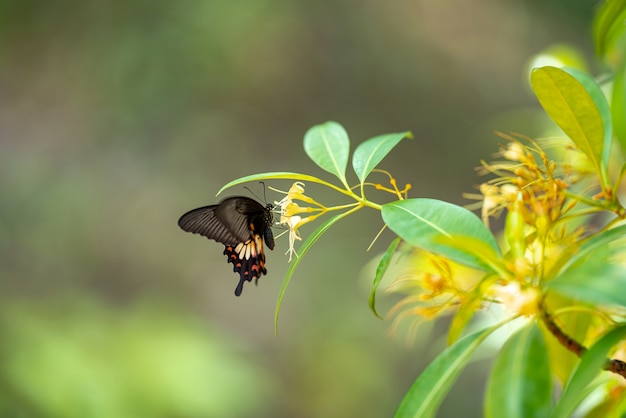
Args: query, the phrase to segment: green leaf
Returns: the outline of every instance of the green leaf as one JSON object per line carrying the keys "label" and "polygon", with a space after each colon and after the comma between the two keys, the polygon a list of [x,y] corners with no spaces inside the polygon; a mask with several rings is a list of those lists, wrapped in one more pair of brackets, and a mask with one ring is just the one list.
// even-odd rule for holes
{"label": "green leaf", "polygon": [[242,177],[234,180],[228,183],[221,188],[216,195],[220,194],[227,189],[237,185],[243,184],[248,182],[278,179],[276,180],[284,179],[316,183],[324,185],[345,194],[345,189],[343,189],[316,177],[299,173],[289,172],[268,172],[266,173],[261,173]]}
{"label": "green leaf", "polygon": [[360,144],[355,150],[352,159],[353,168],[362,184],[371,172],[394,147],[404,138],[414,138],[410,132],[403,132],[383,135],[372,138]]}
{"label": "green leaf", "polygon": [[612,0],[603,2],[602,6],[598,11],[595,16],[593,24],[593,34],[596,50],[599,56],[604,56],[607,52],[618,40],[623,39],[625,28],[624,22],[626,21],[626,0]]}
{"label": "green leaf", "polygon": [[469,361],[471,355],[475,350],[491,333],[503,324],[502,323],[480,330],[461,339],[456,343],[445,350],[423,371],[408,391],[395,414],[394,418],[402,418],[417,417],[422,418],[433,417],[442,401],[460,373]]}
{"label": "green leaf", "polygon": [[401,241],[401,238],[395,238],[390,245],[386,251],[383,255],[377,267],[375,275],[370,293],[368,302],[370,309],[378,318],[383,319],[377,312],[375,306],[375,302],[376,292],[379,285],[386,272],[391,261],[392,257]]}
{"label": "green leaf", "polygon": [[626,120],[623,116],[626,111],[626,68],[622,68],[616,71],[613,86],[611,110],[612,112],[613,127],[621,149],[623,154],[626,153]]}
{"label": "green leaf", "polygon": [[626,325],[622,325],[615,328],[606,334],[583,355],[579,364],[564,388],[562,395],[553,412],[552,418],[567,418],[571,416],[575,409],[584,398],[590,391],[589,386],[602,370],[607,361],[607,355],[610,349],[626,337]]}
{"label": "green leaf", "polygon": [[[489,230],[478,217],[466,209],[446,202],[433,199],[419,198],[396,201],[381,206],[383,219],[392,231],[410,244],[422,249],[444,256],[465,265],[482,270],[490,271],[494,268],[486,262],[485,258],[495,259],[499,257],[500,251],[495,239]],[[491,252],[485,257],[478,257],[474,247],[461,247],[454,244],[454,240],[470,239],[482,245],[481,250]]]}
{"label": "green leaf", "polygon": [[600,177],[604,180],[606,176],[605,169],[607,164],[603,164],[604,146],[604,122],[594,100],[586,89],[575,77],[563,70],[548,66],[534,69],[531,74],[531,85],[539,101],[546,112],[553,120],[570,138],[579,149],[587,155]]}
{"label": "green leaf", "polygon": [[593,257],[586,262],[571,268],[564,273],[547,282],[543,288],[547,291],[552,291],[584,303],[588,303],[593,305],[616,306],[626,307],[626,292],[620,290],[626,288],[626,269],[618,264],[611,263],[603,257]]}
{"label": "green leaf", "polygon": [[[605,95],[598,83],[588,74],[578,69],[566,67],[562,69],[577,79],[589,94],[594,102],[602,120],[603,126],[603,130],[602,155],[601,160],[604,168],[608,167],[613,136],[613,127],[611,110]],[[620,114],[619,118],[622,118]]]}
{"label": "green leaf", "polygon": [[304,241],[298,250],[298,255],[289,266],[281,286],[275,310],[275,332],[278,333],[278,323],[280,310],[285,293],[292,277],[297,267],[306,253],[307,253],[316,241],[335,223],[344,217],[352,213],[354,210],[349,210],[339,214],[327,220],[311,233]]}
{"label": "green leaf", "polygon": [[485,405],[487,417],[523,418],[528,417],[547,417],[550,411],[552,386],[550,366],[546,345],[541,332],[535,322],[517,331],[507,340],[495,361],[487,386]]}
{"label": "green leaf", "polygon": [[[572,352],[562,345],[552,333],[548,334],[548,330],[542,326],[544,333],[547,346],[552,359],[551,370],[555,378],[561,383],[566,382],[571,376],[575,368],[579,362],[579,358]],[[581,310],[571,310],[565,315],[559,315],[558,325],[560,329],[565,330],[568,336],[577,341],[585,341],[594,320],[589,312]],[[550,294],[546,299],[550,306],[550,311],[554,312],[559,311],[564,308],[571,308],[575,303],[569,298],[563,297],[557,294]]]}
{"label": "green leaf", "polygon": [[560,270],[560,274],[562,274],[574,265],[583,261],[593,252],[606,247],[611,243],[620,238],[626,236],[626,225],[622,225],[606,231],[601,232],[586,240],[574,253],[570,255],[567,261]]}
{"label": "green leaf", "polygon": [[307,131],[304,137],[304,149],[308,156],[322,169],[338,177],[344,185],[347,184],[345,175],[349,153],[349,137],[343,126],[335,122],[330,121],[319,125],[314,126]]}

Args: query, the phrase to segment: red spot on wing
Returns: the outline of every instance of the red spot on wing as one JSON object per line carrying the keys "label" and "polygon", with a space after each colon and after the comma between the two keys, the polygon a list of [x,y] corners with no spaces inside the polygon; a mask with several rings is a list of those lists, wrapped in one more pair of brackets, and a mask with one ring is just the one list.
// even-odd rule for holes
{"label": "red spot on wing", "polygon": [[254,279],[260,278],[264,274],[268,274],[265,265],[265,257],[263,249],[263,241],[261,235],[254,234],[253,238],[246,241],[235,246],[225,246],[224,254],[227,255],[228,262],[233,264],[233,271],[240,273],[240,280],[235,290],[235,295],[239,296],[242,291],[244,282],[250,282]]}

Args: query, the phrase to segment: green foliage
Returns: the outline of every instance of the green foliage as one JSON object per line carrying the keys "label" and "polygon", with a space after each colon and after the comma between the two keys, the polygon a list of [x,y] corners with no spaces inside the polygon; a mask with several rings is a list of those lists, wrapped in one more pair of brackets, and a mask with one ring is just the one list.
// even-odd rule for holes
{"label": "green foliage", "polygon": [[[301,259],[333,224],[364,207],[380,210],[385,225],[398,235],[381,258],[372,285],[369,301],[370,309],[379,317],[375,304],[377,290],[397,248],[401,241],[432,255],[441,269],[448,271],[446,265],[462,265],[483,275],[467,292],[449,283],[423,282],[424,289],[432,291],[432,296],[415,300],[436,299],[438,294],[447,290],[459,306],[449,332],[450,346],[419,376],[399,407],[396,417],[434,416],[445,395],[482,341],[502,324],[496,324],[464,338],[458,339],[474,314],[485,303],[519,303],[518,314],[532,314],[545,308],[537,301],[555,295],[575,300],[577,304],[595,304],[609,306],[624,306],[626,302],[621,293],[612,291],[615,286],[624,286],[624,267],[609,262],[604,247],[621,237],[624,227],[610,228],[577,242],[575,234],[563,257],[552,260],[552,275],[525,278],[524,264],[511,266],[508,256],[516,263],[523,258],[528,239],[528,214],[522,215],[527,206],[545,202],[532,196],[528,202],[515,195],[507,217],[507,238],[510,248],[503,250],[497,240],[481,220],[467,209],[440,200],[420,198],[407,199],[408,186],[401,191],[390,174],[390,187],[364,182],[383,159],[407,133],[383,135],[368,140],[355,151],[352,164],[359,180],[358,186],[349,186],[345,171],[349,141],[345,130],[334,121],[310,129],[305,136],[305,147],[310,157],[322,168],[336,176],[342,185],[330,183],[313,176],[297,173],[265,173],[244,177],[230,182],[221,190],[248,181],[288,178],[297,181],[282,201],[278,203],[282,223],[289,227],[291,246],[299,237],[299,227],[329,212],[340,211],[321,224],[303,242],[283,281],[276,306],[276,328],[283,297]],[[510,416],[548,416],[551,410],[557,415],[574,407],[589,393],[574,384],[568,393],[576,392],[578,399],[559,401],[555,410],[551,405],[551,366],[543,336],[535,324],[521,329],[508,340],[499,354],[492,373],[485,403],[487,416],[496,416],[504,410]],[[578,138],[577,144],[593,164],[598,179],[606,175],[605,131],[596,102],[577,78],[555,68],[534,70],[534,88],[562,127]],[[303,181],[321,184],[356,200],[351,204],[326,207],[305,194]],[[365,185],[393,194],[398,199],[381,205],[365,198]],[[506,296],[490,296],[502,280],[518,285],[516,302],[507,301]],[[581,195],[578,201],[593,204],[596,211],[619,205],[616,200],[595,202],[590,198]],[[576,99],[582,90],[586,99],[584,106],[597,111],[590,117],[580,115],[586,112],[567,101]],[[539,229],[540,222],[553,222],[557,219],[538,217],[531,237],[547,232]],[[584,367],[588,374],[595,366],[595,373],[601,369],[600,354],[594,354],[595,361]],[[435,315],[453,304],[449,302],[436,307]],[[548,187],[558,187],[553,177],[547,175]],[[560,217],[564,205],[554,207]],[[611,185],[606,183],[606,193],[610,195]],[[582,372],[573,375],[578,383]],[[308,203],[312,206],[301,206],[297,201]],[[432,276],[430,280],[441,280],[440,276]],[[556,194],[555,201],[566,198]],[[621,254],[620,246],[612,254]],[[586,129],[586,123],[590,123],[593,129]],[[510,322],[516,315],[504,319]],[[610,348],[607,341],[604,353]]]}
{"label": "green foliage", "polygon": [[604,2],[604,3],[596,15],[594,23],[594,32],[593,32],[596,50],[601,56],[606,55],[610,48],[618,47],[623,40],[624,30],[623,26],[626,19],[626,1],[622,0],[613,0]]}
{"label": "green foliage", "polygon": [[[424,248],[462,264],[479,269],[488,269],[489,263],[483,260],[493,259],[495,255],[499,255],[499,248],[495,238],[479,218],[466,209],[449,203],[433,199],[420,198],[402,200],[382,205],[382,217],[388,227],[404,240],[415,247]],[[483,244],[470,247],[466,246],[460,247],[454,244],[455,240],[462,240],[468,238]],[[482,253],[478,250],[487,248],[488,253]]]}
{"label": "green foliage", "polygon": [[362,185],[369,175],[395,146],[404,138],[412,138],[412,134],[408,131],[403,133],[388,134],[375,137],[361,143],[355,150],[352,161],[354,170]]}
{"label": "green foliage", "polygon": [[[472,7],[463,24],[481,24],[468,50],[459,51],[457,38],[450,35],[449,10],[432,1],[423,16],[431,25],[414,25],[416,2],[374,3],[355,8],[350,2],[227,2],[56,2],[8,0],[0,8],[5,113],[0,170],[2,281],[2,370],[1,416],[11,417],[60,416],[298,416],[391,416],[375,408],[401,398],[393,373],[404,375],[434,352],[436,343],[418,351],[404,370],[388,366],[400,358],[371,353],[384,343],[361,338],[359,333],[377,332],[383,322],[368,331],[349,313],[356,297],[367,298],[368,290],[355,283],[359,268],[348,261],[370,241],[338,246],[326,232],[338,222],[351,223],[357,235],[366,233],[373,224],[349,215],[363,208],[383,227],[382,208],[413,198],[449,195],[452,188],[437,186],[478,161],[460,163],[467,151],[486,145],[474,135],[484,129],[484,115],[523,101],[528,92],[515,84],[504,90],[506,63],[523,62],[525,47],[498,48],[498,59],[488,59],[493,36],[481,36],[508,26],[507,42],[533,34],[535,42],[560,23],[539,17],[545,1],[523,9]],[[449,319],[448,344],[452,346],[479,322],[519,314],[502,309],[503,295],[492,293],[502,285],[530,277],[555,313],[558,325],[587,346],[622,319],[608,280],[621,271],[619,248],[609,260],[614,270],[607,278],[593,261],[619,238],[620,206],[596,187],[595,172],[589,171],[580,186],[567,189],[569,203],[591,213],[594,222],[557,218],[563,236],[574,238],[539,251],[537,233],[520,213],[502,212],[510,229],[505,240],[494,230],[498,246],[474,233],[430,235],[419,249],[389,231],[378,240],[390,248],[362,271],[373,276],[368,305],[388,322],[443,319],[436,327],[439,332]],[[263,297],[234,301],[210,290],[229,277],[219,255],[180,235],[173,222],[185,200],[216,192],[225,176],[240,176],[247,166],[265,164],[267,170],[303,171],[285,136],[329,115],[376,137],[369,140],[352,130],[343,160],[334,152],[310,153],[332,171],[313,169],[311,174],[273,173],[268,177],[305,182],[312,192],[328,187],[339,198],[322,201],[339,207],[325,210],[305,201],[314,211],[290,216],[321,216],[315,225],[292,232],[298,255],[289,266],[284,285],[275,282],[283,239],[269,258],[270,279],[284,299],[280,339],[263,338]],[[622,1],[611,1],[599,10],[598,51],[605,65],[581,65],[581,53],[567,65],[594,70],[609,101],[615,142],[604,184],[617,187],[626,135]],[[600,416],[619,416],[625,409],[614,381],[585,401]],[[578,360],[573,354],[555,352],[556,339],[541,327],[551,355],[548,370],[564,383]],[[405,171],[397,180],[419,183],[410,196],[388,183],[379,168]],[[161,294],[176,312],[137,306],[137,298]],[[528,252],[555,264],[532,264],[543,274],[519,273]],[[305,297],[287,319],[285,308],[297,287],[309,291]],[[604,138],[610,137],[607,121],[591,87],[577,75],[603,118]],[[81,289],[58,308],[58,317],[47,308],[60,294]],[[488,122],[486,127],[526,132],[526,118],[521,126]],[[420,141],[403,141],[402,129],[416,125]],[[401,290],[410,297],[388,313],[384,303],[395,303]],[[108,306],[94,307],[90,294],[99,294]],[[277,375],[281,390],[264,393],[274,383],[269,375]],[[332,147],[335,124],[323,124]],[[348,272],[334,277],[316,277],[324,270]],[[406,168],[391,163],[406,150]],[[421,222],[410,215],[404,235]],[[433,165],[434,154],[445,155],[446,164]],[[473,397],[480,388],[474,385],[460,395]],[[429,392],[411,392],[415,404]],[[397,275],[398,248],[405,269]],[[464,403],[456,398],[443,400],[442,405]],[[474,182],[471,170],[459,182]],[[331,250],[333,259],[322,258],[320,252]],[[276,343],[289,346],[288,350],[271,349]],[[312,134],[314,149],[321,135]],[[550,157],[560,161],[558,147]],[[487,10],[490,19],[477,22]],[[269,279],[258,290],[268,291]],[[227,335],[239,334],[239,344]]]}
{"label": "green foliage", "polygon": [[[611,390],[616,381],[598,377],[603,368],[626,379],[626,363],[619,360],[607,361],[607,356],[626,335],[626,299],[622,290],[626,285],[626,248],[619,242],[626,229],[618,224],[626,218],[626,210],[616,195],[626,169],[617,172],[614,167],[624,167],[622,156],[614,149],[626,150],[624,128],[616,115],[624,115],[624,59],[614,65],[613,101],[609,104],[603,87],[590,74],[574,69],[546,66],[532,69],[530,83],[540,105],[565,135],[550,141],[501,134],[509,143],[501,148],[502,162],[483,162],[484,172],[498,176],[481,184],[482,220],[465,208],[435,199],[407,198],[410,185],[400,188],[392,174],[377,168],[403,138],[411,138],[410,132],[381,135],[362,142],[352,154],[352,165],[358,181],[351,185],[346,170],[350,154],[350,139],[344,128],[335,121],[313,126],[304,137],[304,152],[322,169],[338,178],[338,184],[300,173],[263,173],[234,180],[220,190],[252,180],[289,179],[296,181],[278,205],[281,223],[290,230],[290,253],[299,255],[289,268],[279,294],[276,310],[277,325],[280,306],[301,259],[333,224],[365,207],[380,211],[383,223],[397,235],[379,261],[371,286],[368,306],[377,317],[376,294],[400,244],[409,247],[413,268],[389,288],[406,296],[390,311],[399,318],[418,317],[421,322],[451,313],[453,317],[448,334],[448,346],[417,378],[397,410],[395,417],[434,417],[448,391],[481,343],[503,324],[523,316],[532,320],[507,339],[498,352],[485,396],[485,416],[538,417],[570,417],[594,389]],[[626,29],[615,22],[623,21],[625,2],[614,2],[599,10],[595,31],[597,50],[606,56],[626,38]],[[304,182],[318,183],[352,199],[352,203],[326,207],[304,193]],[[462,337],[473,318],[485,307],[503,307],[501,321]],[[295,251],[294,242],[301,240],[300,227],[328,213],[329,217]],[[500,240],[488,229],[488,219],[506,212],[504,240]],[[608,395],[590,411],[610,410],[618,414],[626,412],[626,402],[612,402]],[[577,364],[553,354],[560,346],[582,357]],[[377,202],[365,195],[371,188],[391,194],[391,201]],[[565,388],[554,404],[553,381],[559,379]],[[374,174],[387,176],[389,185],[368,180]]]}
{"label": "green foliage", "polygon": [[[531,84],[540,103],[548,114],[568,136],[580,150],[584,152],[592,163],[596,171],[602,174],[602,179],[608,177],[606,173],[611,139],[610,116],[604,95],[597,84],[587,76],[577,71],[578,76],[585,81],[583,85],[578,78],[561,69],[553,67],[534,68],[531,74]],[[596,104],[601,103],[601,108]]]}
{"label": "green foliage", "polygon": [[403,418],[416,417],[425,418],[435,416],[437,409],[457,377],[469,361],[470,357],[483,341],[494,331],[503,324],[498,324],[468,335],[443,351],[421,374],[409,390],[395,414],[394,418]]}
{"label": "green foliage", "polygon": [[575,264],[583,262],[593,253],[608,246],[612,243],[615,242],[626,234],[626,225],[620,225],[608,230],[598,232],[584,241],[572,254],[570,254],[565,263],[561,268],[561,273],[566,271]]}
{"label": "green foliage", "polygon": [[625,81],[626,71],[624,56],[626,41],[624,22],[626,18],[626,2],[622,0],[605,1],[595,16],[593,33],[596,52],[613,71],[613,78],[611,98],[611,112],[613,120],[613,129],[622,150],[626,150],[626,120],[623,116],[626,102],[626,85]]}
{"label": "green foliage", "polygon": [[376,309],[375,305],[376,293],[379,286],[391,262],[393,256],[397,248],[400,244],[403,241],[398,237],[391,243],[381,258],[376,270],[375,276],[373,280],[369,298],[368,300],[369,306],[371,310],[375,315],[381,319],[383,319],[379,314]]}
{"label": "green foliage", "polygon": [[349,141],[348,134],[342,126],[335,122],[328,122],[324,124],[315,126],[309,129],[304,138],[304,149],[307,154],[319,167],[336,176],[341,180],[343,184],[347,184],[345,175],[349,154]]}
{"label": "green foliage", "polygon": [[563,393],[551,416],[553,418],[567,418],[571,416],[577,406],[591,390],[597,386],[599,382],[594,382],[594,378],[599,374],[601,369],[606,363],[606,357],[609,351],[613,347],[619,342],[626,338],[626,325],[622,325],[613,329],[605,335],[585,353],[573,374],[563,389]]}
{"label": "green foliage", "polygon": [[588,261],[559,275],[552,280],[546,283],[545,290],[555,292],[581,302],[594,305],[626,307],[626,292],[620,292],[615,289],[626,289],[626,276],[624,276],[624,268],[609,261],[605,254],[593,254]]}
{"label": "green foliage", "polygon": [[552,384],[548,354],[542,333],[537,325],[533,323],[520,329],[507,340],[499,353],[493,366],[486,391],[485,410],[486,417],[508,417],[513,418],[538,417],[547,417],[551,408]]}

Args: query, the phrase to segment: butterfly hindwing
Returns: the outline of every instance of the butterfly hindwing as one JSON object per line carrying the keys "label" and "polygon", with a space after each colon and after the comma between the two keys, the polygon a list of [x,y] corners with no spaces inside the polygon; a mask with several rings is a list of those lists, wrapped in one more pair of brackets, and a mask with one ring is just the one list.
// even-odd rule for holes
{"label": "butterfly hindwing", "polygon": [[240,273],[240,280],[235,290],[235,295],[238,296],[241,294],[245,280],[249,282],[253,279],[257,279],[262,275],[267,273],[265,266],[265,256],[263,250],[263,241],[260,235],[255,235],[254,238],[246,242],[240,243],[236,246],[226,246],[224,253],[228,257],[228,262],[233,264],[233,271]]}
{"label": "butterfly hindwing", "polygon": [[235,291],[236,296],[241,294],[244,282],[258,279],[261,275],[266,274],[263,239],[270,249],[274,249],[274,241],[271,228],[272,220],[271,205],[264,206],[252,199],[245,197],[230,197],[215,205],[207,206],[192,210],[186,213],[179,219],[178,224],[183,230],[201,235],[219,242],[225,245],[225,253],[228,262],[233,264],[234,272],[240,273],[240,280]]}

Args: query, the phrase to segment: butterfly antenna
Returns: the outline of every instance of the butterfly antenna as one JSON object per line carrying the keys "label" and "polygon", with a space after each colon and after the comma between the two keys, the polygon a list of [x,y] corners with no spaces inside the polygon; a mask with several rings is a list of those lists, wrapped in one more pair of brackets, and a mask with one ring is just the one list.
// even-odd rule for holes
{"label": "butterfly antenna", "polygon": [[246,186],[243,187],[247,190],[254,196],[258,199],[263,201],[266,205],[267,203],[267,202],[265,190],[265,183],[262,181],[258,182],[261,183],[263,186],[264,196],[262,200],[261,197]]}

